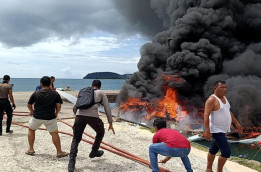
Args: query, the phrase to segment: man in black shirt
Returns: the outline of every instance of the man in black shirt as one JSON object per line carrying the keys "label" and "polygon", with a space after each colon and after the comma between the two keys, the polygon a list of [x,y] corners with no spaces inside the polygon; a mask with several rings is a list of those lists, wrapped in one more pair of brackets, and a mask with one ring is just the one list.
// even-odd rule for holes
{"label": "man in black shirt", "polygon": [[28,140],[30,148],[25,153],[28,155],[34,155],[35,152],[33,146],[34,146],[35,136],[35,130],[37,130],[43,123],[46,127],[46,128],[50,133],[52,137],[52,139],[57,151],[57,157],[60,158],[69,155],[69,153],[61,151],[61,147],[60,138],[58,134],[57,118],[56,120],[56,118],[61,109],[62,100],[60,96],[57,92],[50,89],[51,79],[47,76],[45,76],[41,78],[41,85],[42,89],[33,93],[30,98],[27,106],[30,111],[30,116],[32,116],[29,122]]}

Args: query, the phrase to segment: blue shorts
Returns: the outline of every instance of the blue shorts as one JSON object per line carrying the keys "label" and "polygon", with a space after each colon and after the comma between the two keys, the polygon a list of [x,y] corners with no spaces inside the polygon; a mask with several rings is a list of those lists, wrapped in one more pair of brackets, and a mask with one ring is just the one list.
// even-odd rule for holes
{"label": "blue shorts", "polygon": [[229,158],[231,154],[231,150],[226,137],[225,134],[226,133],[212,133],[212,135],[211,144],[209,149],[209,153],[215,155],[219,150],[220,148],[221,153],[221,157],[228,158]]}

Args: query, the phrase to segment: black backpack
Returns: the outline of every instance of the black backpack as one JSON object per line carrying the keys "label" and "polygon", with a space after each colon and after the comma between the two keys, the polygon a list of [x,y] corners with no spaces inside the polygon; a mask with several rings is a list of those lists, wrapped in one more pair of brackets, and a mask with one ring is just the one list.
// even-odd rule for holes
{"label": "black backpack", "polygon": [[95,104],[94,95],[94,91],[96,90],[91,87],[86,87],[88,88],[84,88],[80,90],[77,98],[76,105],[75,105],[77,109],[87,109],[91,107]]}

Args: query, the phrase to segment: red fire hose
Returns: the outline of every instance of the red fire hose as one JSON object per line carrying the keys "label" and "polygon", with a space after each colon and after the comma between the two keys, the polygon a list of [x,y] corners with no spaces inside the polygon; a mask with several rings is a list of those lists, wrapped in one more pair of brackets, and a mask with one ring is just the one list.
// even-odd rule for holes
{"label": "red fire hose", "polygon": [[[101,143],[103,143],[103,144],[112,148],[118,151],[126,154],[133,157],[140,159],[141,158],[137,156],[126,151],[116,147],[107,143],[102,141]],[[58,118],[61,122],[71,127],[74,127],[72,125],[64,121],[59,118]],[[85,135],[93,139],[95,139],[95,137],[85,132],[84,131],[84,135]]]}
{"label": "red fire hose", "polygon": [[[101,148],[109,151],[116,154],[127,158],[140,163],[149,167],[150,167],[150,162],[146,160],[128,152],[102,141],[103,142],[101,143],[109,147],[102,146],[104,145],[100,145]],[[14,112],[13,115],[18,116],[30,116],[28,115],[27,115],[29,112]],[[71,136],[73,136],[73,134],[72,133],[68,133],[63,131],[58,131],[59,133]],[[14,122],[11,122],[14,124],[22,127],[29,128],[28,126]],[[159,167],[159,170],[162,172],[168,172],[170,171],[161,167]],[[72,127],[72,125],[64,121],[59,118],[58,118],[61,122],[71,127]],[[82,141],[86,142],[90,144],[93,144],[93,142],[86,139],[82,138]],[[95,137],[85,132],[84,133],[85,135],[93,139],[95,139]],[[38,128],[41,130],[47,130],[44,128]],[[24,114],[18,114],[20,113],[22,113]],[[23,113],[27,113],[26,115]],[[111,149],[112,148],[114,149]]]}

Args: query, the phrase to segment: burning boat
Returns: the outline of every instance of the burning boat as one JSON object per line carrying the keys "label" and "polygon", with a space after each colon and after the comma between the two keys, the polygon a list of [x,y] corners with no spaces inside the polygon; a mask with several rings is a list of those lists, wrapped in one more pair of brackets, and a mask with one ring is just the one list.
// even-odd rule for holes
{"label": "burning boat", "polygon": [[[180,130],[194,130],[203,131],[203,109],[205,100],[213,93],[213,83],[217,80],[226,80],[228,91],[227,97],[231,105],[231,110],[244,128],[258,128],[255,135],[248,134],[243,137],[233,137],[233,139],[238,140],[254,138],[260,135],[261,115],[261,72],[260,68],[261,64],[261,7],[259,1],[193,1],[189,0],[161,1],[155,1],[151,0],[150,3],[152,10],[162,22],[165,29],[155,35],[151,42],[144,44],[140,50],[141,57],[138,63],[138,72],[134,73],[125,83],[119,95],[120,114],[122,118],[138,123],[144,123],[150,127],[153,118],[163,117],[174,123]],[[138,15],[135,8],[133,16]]]}
{"label": "burning boat", "polygon": [[[242,1],[244,0],[233,1],[229,0],[225,1],[187,0],[160,1],[152,0],[145,4],[140,4],[139,8],[131,9],[136,6],[131,4],[136,2],[126,2],[127,9],[121,10],[124,17],[128,17],[133,21],[139,21],[144,19],[144,10],[149,12],[145,14],[153,14],[156,21],[160,20],[162,22],[154,22],[151,27],[142,27],[149,34],[157,28],[163,28],[153,37],[152,41],[143,45],[140,50],[141,57],[138,63],[138,72],[134,73],[126,82],[119,95],[120,115],[123,118],[136,123],[141,123],[151,126],[152,119],[160,117],[165,118],[175,124],[180,130],[199,131],[203,131],[203,109],[205,100],[213,93],[213,83],[217,80],[225,80],[227,84],[227,97],[231,106],[231,110],[241,125],[245,128],[245,132],[241,136],[235,130],[229,138],[235,142],[253,138],[260,138],[261,116],[261,42],[261,6],[258,0]],[[251,134],[248,131],[249,127],[256,134]],[[122,9],[125,2],[119,2]],[[151,23],[144,21],[139,23]],[[151,5],[144,7],[141,5]]]}
{"label": "burning boat", "polygon": [[[148,127],[152,127],[151,121],[155,118],[165,118],[173,123],[177,123],[177,124],[181,125],[182,122],[185,126],[189,119],[191,115],[188,115],[188,112],[185,107],[178,103],[178,92],[175,90],[171,88],[166,88],[166,93],[164,97],[158,99],[150,100],[152,101],[144,100],[143,100],[139,98],[130,98],[125,102],[120,104],[120,116],[121,118],[136,122],[137,123],[143,123],[147,125]],[[197,124],[200,120],[202,124],[203,123],[202,118],[201,119],[197,119]],[[192,112],[190,112],[195,114],[197,112],[200,112],[196,109],[195,108],[196,112]],[[194,122],[190,121],[189,121],[190,124]]]}

